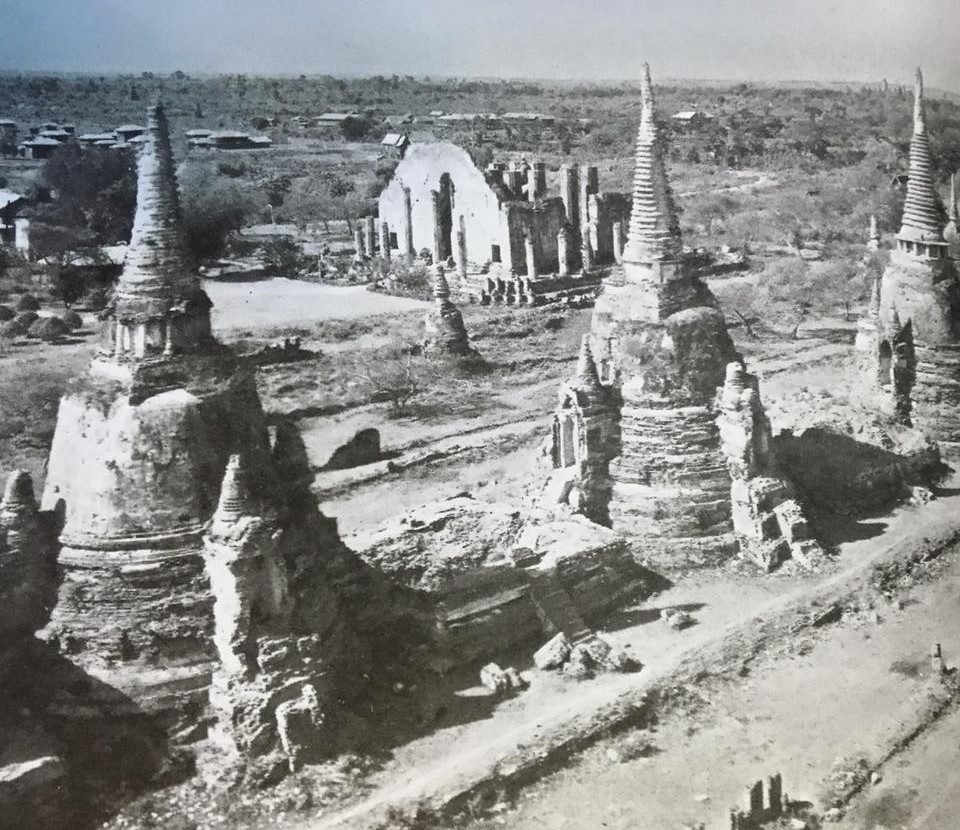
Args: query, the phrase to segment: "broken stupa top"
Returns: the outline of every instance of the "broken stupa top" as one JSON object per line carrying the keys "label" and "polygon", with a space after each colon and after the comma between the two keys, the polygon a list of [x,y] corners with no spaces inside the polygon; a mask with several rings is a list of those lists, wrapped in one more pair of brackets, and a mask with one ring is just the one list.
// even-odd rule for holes
{"label": "broken stupa top", "polygon": [[603,394],[603,389],[590,345],[590,335],[585,333],[582,337],[576,372],[571,385],[593,398],[597,398]]}
{"label": "broken stupa top", "polygon": [[241,454],[232,454],[229,459],[223,477],[218,505],[213,518],[213,524],[233,524],[245,515],[253,515],[250,502],[250,496],[247,485],[244,460]]}
{"label": "broken stupa top", "polygon": [[131,238],[116,289],[116,314],[118,318],[144,320],[166,316],[175,305],[197,294],[200,289],[199,281],[192,268],[184,246],[177,183],[167,121],[160,102],[149,108],[146,139],[139,152],[137,171],[137,191],[136,210]]}
{"label": "broken stupa top", "polygon": [[921,70],[917,68],[914,91],[914,125],[910,148],[907,190],[901,228],[897,238],[905,241],[943,243],[942,220],[932,176],[932,162],[926,126],[923,95],[923,80]]}
{"label": "broken stupa top", "polygon": [[445,309],[452,306],[451,293],[448,282],[446,278],[442,263],[436,263],[433,268],[433,272],[432,291],[435,303],[440,308]]}
{"label": "broken stupa top", "polygon": [[636,139],[636,157],[633,187],[633,200],[628,235],[623,255],[625,261],[638,263],[679,258],[681,251],[681,237],[678,219],[665,167],[663,148],[655,118],[654,103],[649,65],[644,63],[641,89],[642,101],[641,120]]}

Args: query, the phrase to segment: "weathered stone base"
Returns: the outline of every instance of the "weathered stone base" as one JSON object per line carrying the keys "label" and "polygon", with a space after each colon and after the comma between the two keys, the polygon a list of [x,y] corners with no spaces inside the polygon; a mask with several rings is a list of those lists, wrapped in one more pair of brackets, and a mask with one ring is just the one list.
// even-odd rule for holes
{"label": "weathered stone base", "polygon": [[451,305],[447,308],[431,310],[425,318],[425,331],[424,350],[433,351],[461,356],[468,356],[476,353],[470,345],[461,312]]}
{"label": "weathered stone base", "polygon": [[731,531],[730,478],[725,459],[720,450],[714,412],[707,406],[670,406],[666,400],[652,400],[649,406],[625,404],[621,411],[621,454],[611,462],[610,472],[613,483],[609,508],[611,526],[619,532],[634,537],[674,538],[679,539],[721,537]]}
{"label": "weathered stone base", "polygon": [[[216,657],[212,639],[212,597],[199,548],[199,539],[194,549],[113,552],[108,554],[64,547],[59,558],[63,571],[58,602],[41,637],[55,645],[78,666],[135,701],[139,710],[163,716],[174,725],[184,717],[197,716],[205,704],[205,692]],[[115,562],[111,568],[103,564],[109,557]]]}
{"label": "weathered stone base", "polygon": [[911,391],[912,408],[911,419],[914,427],[937,441],[960,443],[960,345],[940,344],[933,346],[917,342],[914,347],[916,358],[915,382]]}

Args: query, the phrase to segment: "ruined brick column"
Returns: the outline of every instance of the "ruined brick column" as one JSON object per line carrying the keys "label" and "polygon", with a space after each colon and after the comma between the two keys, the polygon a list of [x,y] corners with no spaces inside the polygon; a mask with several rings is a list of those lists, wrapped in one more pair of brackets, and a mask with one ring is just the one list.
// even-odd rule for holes
{"label": "ruined brick column", "polygon": [[433,229],[433,247],[432,254],[434,264],[444,261],[443,252],[443,233],[440,191],[436,190],[431,190],[431,198]]}
{"label": "ruined brick column", "polygon": [[572,241],[571,239],[572,233],[569,225],[565,223],[558,233],[558,250],[559,272],[560,276],[569,276],[572,272]]}
{"label": "ruined brick column", "polygon": [[376,220],[372,215],[365,218],[364,230],[365,228],[365,253],[370,259],[374,258],[376,251]]}
{"label": "ruined brick column", "polygon": [[412,200],[410,187],[403,187],[404,201],[404,225],[403,229],[404,247],[404,254],[409,264],[413,263],[416,257],[413,235]]}
{"label": "ruined brick column", "polygon": [[560,193],[563,200],[566,216],[566,221],[576,236],[578,232],[580,218],[579,197],[579,166],[574,163],[563,165],[560,170]]}
{"label": "ruined brick column", "polygon": [[389,226],[386,220],[381,220],[379,225],[380,247],[380,256],[384,261],[389,262],[391,258],[390,233]]}
{"label": "ruined brick column", "polygon": [[528,279],[533,280],[538,278],[538,272],[536,258],[536,252],[533,234],[528,230],[524,236],[526,275]]}
{"label": "ruined brick column", "polygon": [[535,196],[539,198],[544,196],[547,192],[546,175],[546,163],[539,161],[534,161],[532,168],[533,185]]}
{"label": "ruined brick column", "polygon": [[510,193],[512,199],[517,199],[522,198],[523,173],[519,170],[511,169],[504,172],[504,184],[506,188]]}
{"label": "ruined brick column", "polygon": [[[593,217],[588,224],[588,229],[587,233],[590,244],[591,251],[593,252],[593,260],[595,261],[600,250],[599,220],[596,218],[597,214],[593,212]],[[593,206],[596,206],[596,202],[594,199]]]}
{"label": "ruined brick column", "polygon": [[354,230],[354,238],[355,250],[354,261],[359,263],[364,261],[365,257],[365,247],[364,230],[358,222]]}
{"label": "ruined brick column", "polygon": [[594,251],[591,245],[590,239],[589,228],[587,227],[582,235],[581,246],[580,251],[582,268],[584,273],[594,267],[595,262]]}
{"label": "ruined brick column", "polygon": [[590,222],[597,218],[596,201],[591,202],[591,198],[599,193],[599,181],[598,168],[592,165],[587,167],[580,183],[580,220],[581,232],[588,227]]}
{"label": "ruined brick column", "polygon": [[465,217],[461,214],[458,219],[458,228],[456,232],[456,249],[457,255],[456,260],[458,277],[461,287],[465,284],[467,277],[467,255],[466,232]]}

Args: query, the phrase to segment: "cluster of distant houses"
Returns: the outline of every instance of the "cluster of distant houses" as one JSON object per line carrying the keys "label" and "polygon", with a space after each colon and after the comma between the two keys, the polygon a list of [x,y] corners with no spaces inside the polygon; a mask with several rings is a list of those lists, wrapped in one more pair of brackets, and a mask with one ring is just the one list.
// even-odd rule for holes
{"label": "cluster of distant houses", "polygon": [[[104,132],[77,134],[75,125],[50,122],[29,128],[29,136],[20,141],[17,123],[10,119],[0,119],[0,155],[40,160],[48,158],[62,145],[75,141],[81,145],[121,149],[131,148],[145,141],[146,126],[133,124],[125,124]],[[192,129],[185,132],[189,147],[213,149],[263,149],[272,146],[271,138],[238,131],[216,131],[204,129]]]}

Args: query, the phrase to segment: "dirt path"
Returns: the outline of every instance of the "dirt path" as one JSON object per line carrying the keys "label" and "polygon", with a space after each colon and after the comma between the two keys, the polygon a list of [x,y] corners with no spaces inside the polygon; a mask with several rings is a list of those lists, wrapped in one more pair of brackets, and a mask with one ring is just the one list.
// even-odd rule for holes
{"label": "dirt path", "polygon": [[[955,830],[960,822],[960,779],[957,775],[957,758],[960,745],[960,709],[955,708],[893,761],[881,770],[882,780],[862,794],[852,803],[843,822],[836,826],[840,830]],[[959,643],[946,653],[948,665],[956,665],[960,662]],[[945,646],[950,649],[949,634],[945,634]],[[955,591],[955,577],[950,588]]]}
{"label": "dirt path", "polygon": [[[372,795],[342,812],[302,826],[371,827],[385,820],[388,810],[416,810],[419,804],[436,809],[492,779],[503,781],[537,767],[547,756],[581,745],[585,737],[633,715],[644,706],[647,693],[663,685],[711,671],[728,660],[736,663],[750,654],[757,641],[786,636],[785,628],[803,629],[818,612],[810,602],[830,603],[862,584],[870,563],[899,557],[922,540],[955,527],[960,496],[952,496],[919,509],[903,510],[890,518],[883,541],[863,540],[844,545],[840,569],[828,576],[817,578],[784,575],[768,578],[730,574],[686,582],[624,616],[612,636],[646,664],[639,674],[607,676],[573,686],[551,675],[533,672],[531,688],[518,697],[497,705],[484,719],[435,731],[398,749],[389,764],[371,780]],[[699,626],[675,633],[654,622],[657,607],[682,604],[698,607]],[[776,684],[758,692],[758,698],[783,696],[783,685]],[[527,825],[511,821],[510,827],[551,826],[534,822],[535,808]],[[478,689],[463,689],[461,695],[478,695]],[[793,706],[797,698],[791,690],[787,698]]]}
{"label": "dirt path", "polygon": [[[903,609],[883,601],[820,633],[805,631],[798,642],[780,644],[742,670],[743,678],[700,684],[688,691],[699,700],[657,725],[651,736],[656,751],[645,757],[621,761],[622,739],[604,742],[524,796],[518,809],[502,818],[514,829],[603,827],[613,830],[693,826],[703,821],[709,829],[724,827],[729,807],[739,804],[746,784],[780,771],[789,794],[798,800],[818,802],[822,780],[839,757],[874,760],[915,724],[935,683],[928,659],[930,643],[958,629],[960,613],[953,582],[960,576],[960,556],[953,553],[942,581],[912,590]],[[916,787],[916,775],[894,786],[894,801],[881,789],[871,792],[864,815],[868,820],[899,807],[898,817],[914,809],[915,823],[883,822],[883,827],[956,828],[956,819],[948,807],[958,803],[960,788],[950,788],[950,777],[934,769],[949,747],[954,771],[960,718],[945,723],[939,754],[923,756],[923,765],[935,774],[927,785],[931,805],[912,794],[904,799],[904,787]],[[494,818],[467,825],[472,830],[487,830],[503,823]],[[874,828],[875,823],[853,821],[848,828]],[[932,824],[935,816],[950,817],[948,823]]]}

